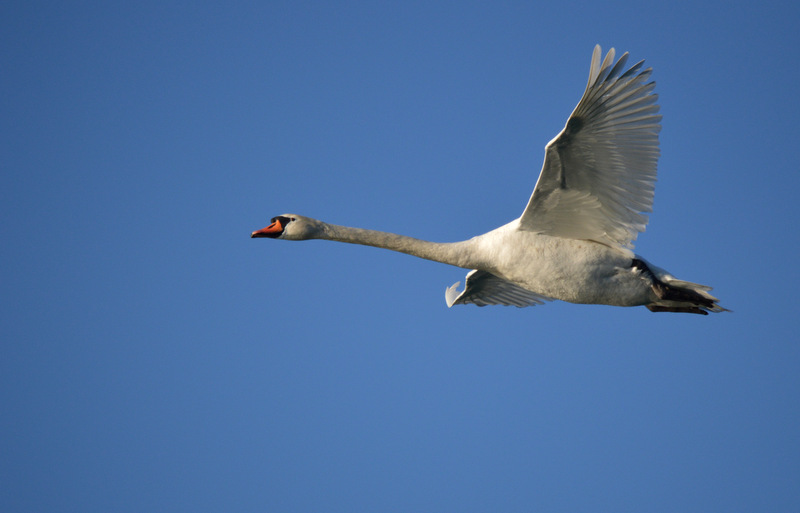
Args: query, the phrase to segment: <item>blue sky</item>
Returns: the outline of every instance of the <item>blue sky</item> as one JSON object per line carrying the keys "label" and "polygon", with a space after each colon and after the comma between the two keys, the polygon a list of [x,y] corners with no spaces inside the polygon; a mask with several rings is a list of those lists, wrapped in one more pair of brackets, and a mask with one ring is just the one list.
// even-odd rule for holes
{"label": "blue sky", "polygon": [[[552,511],[797,511],[800,507],[800,350],[797,333],[797,213],[799,8],[783,1],[740,6],[703,1],[682,3],[446,2],[134,2],[7,2],[0,8],[2,209],[0,366],[0,508],[4,511],[380,511],[415,512]],[[250,232],[284,211],[438,241],[462,240],[505,223],[521,214],[540,170],[544,145],[560,130],[585,87],[592,47],[598,42],[652,65],[664,118],[654,212],[636,251],[683,279],[710,284],[729,313],[704,317],[555,302],[529,309],[445,307],[444,290],[466,271],[380,250],[318,241],[302,243],[249,239]]]}

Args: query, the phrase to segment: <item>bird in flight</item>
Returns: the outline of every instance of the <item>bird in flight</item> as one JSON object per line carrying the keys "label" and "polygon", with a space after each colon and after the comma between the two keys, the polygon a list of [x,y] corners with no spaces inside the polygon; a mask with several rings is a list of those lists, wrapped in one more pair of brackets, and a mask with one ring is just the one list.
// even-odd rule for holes
{"label": "bird in flight", "polygon": [[660,116],[653,81],[649,81],[652,69],[644,69],[642,61],[626,69],[627,52],[616,61],[613,47],[603,59],[600,45],[594,47],[586,90],[560,133],[546,145],[544,164],[530,199],[520,217],[496,229],[464,241],[444,243],[426,241],[392,233],[336,225],[294,214],[282,214],[271,219],[271,225],[251,233],[251,237],[293,240],[322,239],[383,248],[468,269],[464,290],[457,290],[460,282],[446,289],[447,306],[460,304],[530,306],[554,300],[583,304],[601,304],[617,306],[646,306],[650,311],[704,314],[726,311],[706,286],[680,280],[631,251],[635,238],[645,229],[652,206],[659,153]]}

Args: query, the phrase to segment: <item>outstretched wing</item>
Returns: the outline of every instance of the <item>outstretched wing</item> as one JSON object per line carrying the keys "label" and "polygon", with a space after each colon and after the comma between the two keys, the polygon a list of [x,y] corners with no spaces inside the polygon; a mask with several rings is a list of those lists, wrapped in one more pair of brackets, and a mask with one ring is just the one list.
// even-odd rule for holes
{"label": "outstretched wing", "polygon": [[651,212],[659,151],[658,134],[661,128],[654,82],[648,82],[652,69],[642,70],[644,60],[622,73],[629,54],[625,53],[614,65],[615,50],[611,49],[600,64],[601,49],[599,45],[594,48],[588,84],[582,98],[569,118],[565,128],[547,145],[543,168],[528,204],[520,220],[520,229],[573,239],[588,239],[613,245],[632,247],[632,242],[645,227],[648,219],[644,212]]}
{"label": "outstretched wing", "polygon": [[478,306],[498,305],[524,307],[542,304],[550,298],[531,292],[488,272],[480,270],[473,270],[468,273],[466,278],[465,289],[459,293],[457,289],[459,281],[446,290],[446,299],[448,307],[458,304],[474,304]]}

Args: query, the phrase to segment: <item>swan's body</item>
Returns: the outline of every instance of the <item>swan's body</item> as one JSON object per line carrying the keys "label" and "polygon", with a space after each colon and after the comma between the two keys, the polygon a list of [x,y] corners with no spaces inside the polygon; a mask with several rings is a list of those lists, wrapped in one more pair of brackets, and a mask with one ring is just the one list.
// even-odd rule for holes
{"label": "swan's body", "polygon": [[600,47],[595,47],[586,92],[560,134],[547,145],[544,166],[529,203],[520,218],[487,233],[465,241],[450,243],[434,243],[396,234],[334,225],[290,213],[273,218],[271,226],[252,233],[252,237],[280,238],[290,240],[323,239],[379,247],[469,269],[465,289],[459,293],[456,284],[446,290],[447,305],[462,304],[531,306],[553,298],[570,302],[630,306],[646,305],[650,310],[698,313],[723,311],[707,287],[675,279],[665,271],[636,256],[629,248],[639,232],[644,230],[652,204],[657,161],[660,120],[652,83],[645,83],[652,70],[641,70],[642,61],[623,73],[627,53],[615,65],[613,48],[600,64]]}

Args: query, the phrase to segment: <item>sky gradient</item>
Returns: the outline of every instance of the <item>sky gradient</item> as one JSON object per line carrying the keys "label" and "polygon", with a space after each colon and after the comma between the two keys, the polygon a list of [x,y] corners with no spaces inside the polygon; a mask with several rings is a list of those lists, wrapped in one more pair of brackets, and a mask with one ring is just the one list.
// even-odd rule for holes
{"label": "sky gradient", "polygon": [[[67,511],[474,512],[497,511],[797,512],[800,507],[800,350],[794,294],[798,289],[797,164],[800,7],[776,1],[741,7],[702,1],[651,6],[637,2],[586,3],[470,2],[142,2],[6,2],[0,9],[0,160],[3,170],[0,268],[4,305],[0,313],[0,511]],[[315,241],[299,243],[248,238],[273,216],[288,212],[436,241],[461,241],[519,217],[539,174],[545,144],[560,131],[585,88],[592,48],[598,43],[651,65],[664,121],[654,211],[635,251],[682,279],[708,284],[731,313],[701,316],[555,302],[531,308],[445,307],[444,291],[467,271],[366,247]]]}

